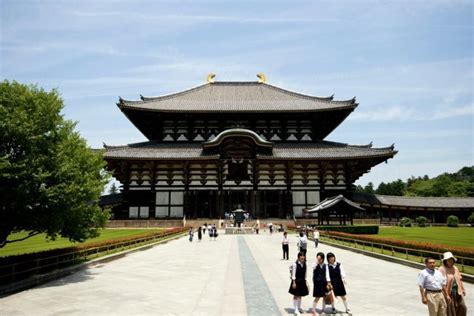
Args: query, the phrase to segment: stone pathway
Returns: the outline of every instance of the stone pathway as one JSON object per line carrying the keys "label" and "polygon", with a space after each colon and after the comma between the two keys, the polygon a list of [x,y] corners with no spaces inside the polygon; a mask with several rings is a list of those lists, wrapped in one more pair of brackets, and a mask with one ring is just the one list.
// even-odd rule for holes
{"label": "stone pathway", "polygon": [[[280,234],[269,235],[263,232],[259,235],[228,235],[220,234],[216,241],[211,241],[208,236],[203,236],[203,241],[190,243],[186,237],[146,250],[128,255],[123,258],[87,269],[48,284],[0,299],[0,315],[204,315],[288,315],[293,313],[291,296],[287,293],[290,283],[288,267],[296,255],[296,237],[291,235],[290,261],[281,260]],[[335,253],[338,260],[342,262],[348,275],[348,298],[353,315],[427,315],[427,308],[421,304],[416,283],[417,270],[409,267],[384,261],[320,244],[318,251]],[[468,296],[466,301],[469,308],[473,308],[474,285],[466,284]],[[310,244],[308,255],[309,265],[315,260],[316,249]],[[312,299],[308,296],[303,299],[302,306],[307,312],[312,305]],[[343,306],[341,301],[336,307],[342,311]]]}

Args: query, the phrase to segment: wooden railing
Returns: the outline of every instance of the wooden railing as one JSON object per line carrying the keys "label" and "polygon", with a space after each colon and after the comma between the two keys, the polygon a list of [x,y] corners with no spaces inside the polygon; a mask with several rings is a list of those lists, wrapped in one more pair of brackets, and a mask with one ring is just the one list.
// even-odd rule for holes
{"label": "wooden railing", "polygon": [[6,284],[25,279],[34,275],[42,274],[90,260],[98,257],[152,243],[162,239],[167,239],[177,235],[184,234],[186,230],[182,230],[162,233],[158,235],[153,235],[133,240],[128,240],[106,245],[86,249],[53,256],[41,258],[4,265],[0,265],[0,284]]}
{"label": "wooden railing", "polygon": [[[425,250],[400,247],[387,244],[361,240],[350,238],[337,236],[333,236],[325,232],[321,232],[321,241],[333,241],[352,248],[361,249],[401,258],[412,261],[423,263],[426,257],[438,258],[440,261],[442,258],[442,253]],[[456,255],[457,261],[456,265],[460,270],[460,271],[465,273],[474,274],[474,257],[465,257]]]}

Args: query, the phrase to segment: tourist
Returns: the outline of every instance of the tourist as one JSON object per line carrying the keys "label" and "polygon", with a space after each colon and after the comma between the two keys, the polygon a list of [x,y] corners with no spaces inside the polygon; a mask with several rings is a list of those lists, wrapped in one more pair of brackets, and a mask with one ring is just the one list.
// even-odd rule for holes
{"label": "tourist", "polygon": [[210,239],[212,239],[212,225],[209,223],[207,226],[207,228]]}
{"label": "tourist", "polygon": [[300,315],[301,312],[303,312],[301,308],[301,298],[309,294],[309,291],[307,286],[306,277],[306,259],[304,253],[298,253],[298,258],[296,262],[291,266],[291,281],[289,291],[293,296],[294,315]]}
{"label": "tourist", "polygon": [[297,244],[298,248],[299,248],[299,252],[301,252],[305,254],[306,257],[307,247],[307,243],[308,241],[306,236],[303,231],[300,231]]}
{"label": "tourist", "polygon": [[[313,295],[314,299],[312,311],[313,315],[317,315],[317,305],[320,299],[323,298],[322,306],[322,310],[321,314],[324,313],[325,308],[326,304],[326,297],[331,294],[332,287],[328,266],[324,263],[325,257],[324,253],[318,252],[316,258],[316,262],[312,265],[313,271]],[[335,312],[335,309],[333,305],[333,312]],[[332,301],[331,304],[335,304]],[[330,298],[333,296],[329,296]]]}
{"label": "tourist", "polygon": [[463,316],[467,315],[467,308],[463,298],[466,294],[461,275],[458,269],[454,264],[457,260],[451,252],[445,252],[443,255],[442,265],[439,270],[443,275],[446,279],[445,292],[450,299],[446,299],[449,301],[447,305],[447,316]]}
{"label": "tourist", "polygon": [[347,313],[351,313],[347,303],[345,286],[346,280],[345,282],[346,275],[343,267],[341,263],[336,261],[335,255],[332,253],[327,253],[327,257],[329,273],[332,287],[333,287],[333,292],[335,297],[341,297]]}
{"label": "tourist", "polygon": [[198,231],[198,241],[200,242],[202,239],[202,228],[203,227],[199,226]]}
{"label": "tourist", "polygon": [[213,224],[212,227],[212,236],[214,239],[215,242],[218,235],[217,230],[217,229],[215,224]]}
{"label": "tourist", "polygon": [[207,233],[206,232],[207,227],[207,223],[204,223],[203,228],[203,234]]}
{"label": "tourist", "polygon": [[446,299],[450,304],[450,299],[448,295],[442,296],[446,288],[446,279],[440,271],[435,269],[436,262],[434,258],[428,257],[425,261],[426,268],[418,274],[417,282],[421,295],[422,303],[428,306],[429,314],[431,316],[442,316],[447,315],[447,308]]}
{"label": "tourist", "polygon": [[192,226],[189,230],[188,235],[189,233],[189,241],[192,242],[194,233],[193,228]]}
{"label": "tourist", "polygon": [[313,238],[315,246],[315,248],[317,248],[319,243],[320,234],[318,230],[316,229],[314,229],[313,234]]}
{"label": "tourist", "polygon": [[284,232],[282,240],[282,244],[283,256],[283,260],[289,260],[289,239],[287,235],[287,232]]}
{"label": "tourist", "polygon": [[272,235],[273,231],[273,225],[274,224],[270,223],[268,224],[269,228],[270,235]]}

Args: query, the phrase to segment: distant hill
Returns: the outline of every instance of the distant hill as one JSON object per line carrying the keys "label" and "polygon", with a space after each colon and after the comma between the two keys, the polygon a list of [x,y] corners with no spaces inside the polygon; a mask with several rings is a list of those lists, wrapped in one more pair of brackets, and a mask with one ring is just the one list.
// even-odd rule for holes
{"label": "distant hill", "polygon": [[355,187],[355,191],[374,194],[404,196],[426,196],[438,197],[442,196],[447,197],[474,197],[474,166],[467,166],[454,173],[444,173],[431,179],[426,175],[422,177],[412,177],[406,180],[405,182],[400,179],[386,183],[383,182],[375,189],[372,183],[369,182],[365,187],[359,185]]}

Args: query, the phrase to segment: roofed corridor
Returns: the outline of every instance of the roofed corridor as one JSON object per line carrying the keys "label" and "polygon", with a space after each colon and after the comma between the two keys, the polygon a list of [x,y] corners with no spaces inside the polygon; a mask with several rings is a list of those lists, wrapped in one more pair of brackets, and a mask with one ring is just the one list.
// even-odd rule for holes
{"label": "roofed corridor", "polygon": [[[201,242],[197,242],[197,237],[191,244],[186,237],[147,250],[127,255],[123,258],[88,269],[42,286],[0,299],[0,310],[2,315],[118,315],[260,315],[293,314],[292,301],[288,291],[290,279],[288,267],[296,255],[296,236],[291,236],[290,261],[281,260],[280,233],[271,235],[262,231],[260,235],[237,236],[220,234],[216,241],[211,241],[206,234]],[[344,265],[348,278],[348,299],[353,315],[427,315],[427,309],[421,302],[416,284],[417,269],[376,259],[320,244],[318,251],[332,251]],[[308,250],[308,264],[313,263],[317,251],[311,243]],[[302,307],[307,311],[312,305],[312,299],[308,296],[303,299]],[[465,284],[469,296],[474,292],[474,285]],[[344,308],[341,302],[335,306],[340,310]],[[311,286],[311,272],[306,278]]]}

